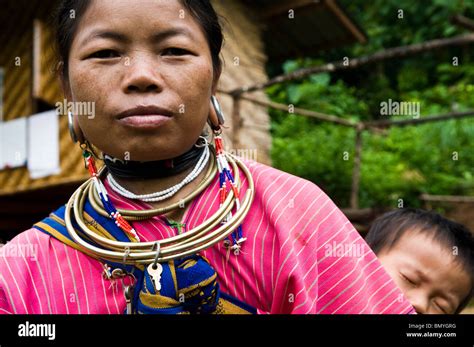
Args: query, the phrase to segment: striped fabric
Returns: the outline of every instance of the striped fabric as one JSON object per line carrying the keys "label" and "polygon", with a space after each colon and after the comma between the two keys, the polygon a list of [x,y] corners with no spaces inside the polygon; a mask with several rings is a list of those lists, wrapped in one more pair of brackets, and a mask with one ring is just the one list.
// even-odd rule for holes
{"label": "striped fabric", "polygon": [[[246,240],[240,255],[236,256],[219,244],[203,252],[217,272],[221,290],[256,308],[259,313],[337,314],[380,313],[406,314],[415,312],[366,244],[343,214],[325,194],[313,183],[267,166],[246,160],[255,182],[256,193],[253,205],[243,224]],[[31,229],[20,234],[0,250],[0,312],[22,314],[60,313],[113,314],[123,313],[125,308],[124,287],[130,279],[108,280],[102,278],[102,265],[97,261],[71,248],[35,229]],[[186,230],[191,229],[213,214],[218,207],[218,179],[195,199],[183,218]],[[152,220],[132,223],[142,240],[151,241],[175,235],[178,229],[167,224],[164,218],[156,217]],[[117,208],[136,209],[148,208],[146,204],[134,202],[119,196],[106,186]],[[243,185],[248,186],[244,178]]]}

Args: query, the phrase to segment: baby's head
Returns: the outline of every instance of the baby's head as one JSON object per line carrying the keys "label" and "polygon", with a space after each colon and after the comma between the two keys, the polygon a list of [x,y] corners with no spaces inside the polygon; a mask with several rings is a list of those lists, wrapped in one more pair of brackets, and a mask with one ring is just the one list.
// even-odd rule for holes
{"label": "baby's head", "polygon": [[385,214],[377,219],[373,224],[366,237],[366,241],[378,257],[384,267],[399,287],[418,313],[445,313],[449,314],[458,313],[466,306],[473,295],[474,281],[474,238],[470,231],[462,225],[451,221],[434,212],[415,209],[399,209]]}

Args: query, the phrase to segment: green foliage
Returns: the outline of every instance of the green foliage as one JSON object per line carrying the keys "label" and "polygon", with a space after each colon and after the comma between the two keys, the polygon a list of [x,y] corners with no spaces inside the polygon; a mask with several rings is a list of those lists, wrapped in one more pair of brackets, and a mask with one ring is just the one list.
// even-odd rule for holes
{"label": "green foliage", "polygon": [[316,182],[335,199],[347,203],[350,190],[351,175],[353,164],[351,160],[344,160],[347,151],[350,159],[353,157],[353,141],[354,135],[352,129],[340,128],[326,124],[316,124],[310,119],[294,115],[289,115],[274,130],[274,137],[272,151],[272,157],[276,166],[283,170]]}
{"label": "green foliage", "polygon": [[[272,86],[266,90],[274,101],[354,120],[380,119],[380,102],[390,100],[419,102],[422,116],[429,116],[464,110],[474,109],[474,74],[473,49],[452,48],[400,60],[388,61],[364,68],[339,73],[314,75],[301,81]],[[361,207],[382,206],[394,206],[401,197],[407,205],[418,206],[420,193],[464,195],[474,195],[474,156],[473,152],[474,118],[469,118],[456,121],[452,120],[415,126],[393,127],[380,133],[364,132],[360,197]],[[342,4],[369,35],[368,43],[325,53],[316,60],[309,57],[288,61],[280,68],[285,72],[340,59],[345,56],[352,57],[373,53],[381,49],[461,34],[462,30],[450,23],[450,16],[461,13],[474,19],[474,1],[437,0],[433,1],[388,0],[363,1],[343,0]],[[354,129],[321,122],[310,118],[271,110],[273,143],[272,158],[276,167],[313,181],[321,187],[341,206],[348,206],[350,192],[354,150]],[[399,10],[403,10],[403,19],[399,18]],[[453,64],[454,56],[459,64]]]}

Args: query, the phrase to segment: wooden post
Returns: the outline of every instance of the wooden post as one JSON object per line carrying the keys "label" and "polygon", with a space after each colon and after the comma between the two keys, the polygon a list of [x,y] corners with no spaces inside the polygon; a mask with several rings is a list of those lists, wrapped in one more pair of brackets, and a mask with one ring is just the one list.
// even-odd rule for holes
{"label": "wooden post", "polygon": [[[33,71],[32,75],[33,93],[33,98],[38,98],[40,94],[41,80],[41,47],[42,23],[37,18],[33,22]],[[36,112],[36,110],[33,111]]]}
{"label": "wooden post", "polygon": [[362,137],[364,129],[364,125],[359,123],[356,129],[355,143],[354,164],[352,176],[352,181],[350,201],[350,207],[353,209],[359,209],[359,199],[360,177],[361,160],[362,152]]}
{"label": "wooden post", "polygon": [[[358,123],[339,117],[334,115],[326,114],[296,107],[294,107],[293,114],[296,114],[314,118],[319,120],[350,127],[356,128]],[[255,104],[274,109],[283,111],[288,113],[288,105],[260,99],[252,96],[246,95],[241,95],[240,98],[242,100],[249,101]]]}
{"label": "wooden post", "polygon": [[471,19],[459,14],[457,14],[451,18],[451,22],[464,28],[469,30],[474,31],[474,21]]}
{"label": "wooden post", "polygon": [[458,46],[462,46],[474,43],[474,33],[470,33],[451,37],[431,40],[410,45],[383,49],[373,54],[359,57],[353,57],[349,60],[349,64],[345,64],[342,60],[335,61],[322,65],[300,69],[287,74],[277,76],[265,82],[259,83],[252,85],[238,88],[227,93],[235,95],[252,92],[266,88],[275,84],[299,80],[310,75],[328,72],[332,73],[336,71],[353,69],[390,59],[403,58],[414,55],[423,53],[429,51],[442,49],[447,47]]}

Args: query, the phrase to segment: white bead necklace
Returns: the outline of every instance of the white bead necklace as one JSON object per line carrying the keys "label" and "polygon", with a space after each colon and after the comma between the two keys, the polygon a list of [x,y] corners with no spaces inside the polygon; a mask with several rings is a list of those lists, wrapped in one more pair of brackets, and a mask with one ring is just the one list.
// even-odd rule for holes
{"label": "white bead necklace", "polygon": [[191,182],[198,177],[200,173],[204,170],[209,160],[210,154],[210,150],[207,144],[199,160],[194,168],[183,181],[173,186],[162,191],[154,192],[154,193],[138,195],[134,193],[129,191],[120,185],[113,177],[110,173],[107,176],[107,180],[113,190],[117,193],[127,198],[135,200],[139,200],[145,202],[157,202],[162,201],[169,198],[173,196],[181,189],[187,184]]}

